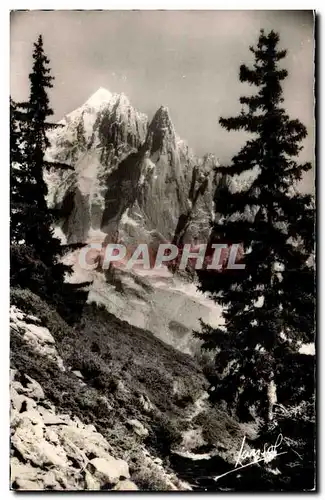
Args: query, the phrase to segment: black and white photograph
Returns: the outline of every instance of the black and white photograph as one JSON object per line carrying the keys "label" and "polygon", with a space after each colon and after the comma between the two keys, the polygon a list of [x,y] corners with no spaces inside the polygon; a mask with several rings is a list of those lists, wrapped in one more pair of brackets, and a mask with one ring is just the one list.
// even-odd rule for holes
{"label": "black and white photograph", "polygon": [[8,489],[15,491],[246,493],[316,492],[318,484],[316,397],[316,287],[316,67],[317,13],[311,10],[10,10],[10,103],[7,94],[10,148],[10,354],[10,474]]}

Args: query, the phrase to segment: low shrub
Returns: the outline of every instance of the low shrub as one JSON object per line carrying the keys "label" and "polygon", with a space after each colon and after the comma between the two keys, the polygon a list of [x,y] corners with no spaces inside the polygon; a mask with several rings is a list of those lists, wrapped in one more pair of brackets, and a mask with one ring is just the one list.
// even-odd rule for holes
{"label": "low shrub", "polygon": [[170,489],[163,478],[156,471],[152,470],[147,467],[139,467],[132,472],[132,480],[137,484],[138,488],[142,491],[167,491]]}
{"label": "low shrub", "polygon": [[177,426],[176,422],[171,419],[166,415],[161,413],[156,415],[150,424],[151,426],[151,431],[148,437],[145,442],[162,456],[168,456],[173,448],[180,444],[182,440],[181,430]]}

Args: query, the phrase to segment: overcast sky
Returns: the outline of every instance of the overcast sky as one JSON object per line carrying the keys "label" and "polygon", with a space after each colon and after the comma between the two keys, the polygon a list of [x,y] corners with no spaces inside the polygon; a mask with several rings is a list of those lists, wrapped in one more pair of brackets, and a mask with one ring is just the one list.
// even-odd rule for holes
{"label": "overcast sky", "polygon": [[[11,13],[11,95],[16,100],[26,100],[29,90],[28,75],[31,69],[32,44],[39,34],[43,33],[45,50],[51,61],[52,72],[55,77],[54,87],[50,96],[57,120],[80,105],[101,86],[113,92],[124,92],[136,108],[152,117],[160,105],[168,106],[177,132],[197,154],[212,152],[223,162],[228,162],[244,141],[243,134],[234,132],[228,133],[217,124],[219,116],[233,116],[242,109],[237,99],[248,89],[237,80],[240,63],[250,63],[252,55],[248,48],[256,42],[261,28],[280,32],[281,47],[288,49],[288,55],[283,64],[290,73],[284,84],[285,106],[293,118],[298,118],[307,126],[308,134],[301,161],[314,161],[313,84],[313,17],[311,11],[79,11],[29,11]],[[314,182],[312,174],[304,180],[304,189],[311,190]]]}

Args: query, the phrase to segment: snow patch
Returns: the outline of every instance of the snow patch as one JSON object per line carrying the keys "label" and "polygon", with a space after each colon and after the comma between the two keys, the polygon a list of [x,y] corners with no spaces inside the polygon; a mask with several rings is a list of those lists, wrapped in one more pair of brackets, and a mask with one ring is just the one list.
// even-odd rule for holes
{"label": "snow patch", "polygon": [[53,235],[54,237],[59,239],[60,240],[62,245],[66,245],[67,244],[67,240],[66,236],[63,232],[61,228],[59,226],[55,226],[53,229]]}
{"label": "snow patch", "polygon": [[229,188],[232,193],[244,191],[248,190],[251,186],[253,182],[257,179],[261,172],[260,167],[256,165],[251,169],[240,174],[232,176],[233,177],[228,176]]}
{"label": "snow patch", "polygon": [[[195,283],[188,283],[184,282],[180,279],[175,278],[172,284],[169,282],[157,282],[152,285],[158,288],[168,288],[171,292],[175,292],[188,297],[194,301],[208,308],[209,312],[208,317],[208,322],[210,326],[214,327],[218,327],[224,325],[224,320],[222,317],[222,310],[221,306],[217,304],[212,300],[205,294],[199,291]],[[169,271],[167,271],[170,275]]]}
{"label": "snow patch", "polygon": [[101,229],[96,229],[90,228],[88,232],[88,234],[87,243],[96,242],[103,243],[107,235],[107,234],[100,230]]}
{"label": "snow patch", "polygon": [[89,141],[92,135],[94,126],[97,118],[97,115],[94,113],[86,112],[86,111],[82,113],[83,125],[84,130],[84,134],[86,141]]}
{"label": "snow patch", "polygon": [[311,355],[315,355],[315,344],[313,343],[310,343],[306,344],[302,344],[302,345],[299,350],[299,353],[302,354]]}
{"label": "snow patch", "polygon": [[260,308],[263,307],[265,298],[263,295],[259,297],[258,298],[254,303],[254,307],[256,308]]}
{"label": "snow patch", "polygon": [[144,184],[145,176],[142,174],[141,173],[138,183],[138,185],[141,186]]}
{"label": "snow patch", "polygon": [[129,218],[128,211],[129,213],[129,208],[127,208],[123,214],[121,218],[121,223],[124,224],[129,225],[135,227],[139,225],[137,221],[136,221],[130,217]]}
{"label": "snow patch", "polygon": [[111,92],[106,89],[102,87],[101,87],[93,94],[92,94],[90,98],[86,101],[85,105],[87,105],[91,107],[96,108],[100,107],[103,103],[108,103],[112,99],[113,95]]}
{"label": "snow patch", "polygon": [[212,455],[208,453],[202,454],[197,454],[187,451],[174,451],[174,453],[182,457],[187,458],[193,460],[207,460],[211,459]]}

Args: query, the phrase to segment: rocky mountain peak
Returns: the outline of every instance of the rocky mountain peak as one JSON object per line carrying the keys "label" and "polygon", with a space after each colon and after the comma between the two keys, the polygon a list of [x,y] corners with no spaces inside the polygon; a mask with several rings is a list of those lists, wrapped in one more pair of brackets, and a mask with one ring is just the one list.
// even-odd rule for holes
{"label": "rocky mountain peak", "polygon": [[102,104],[110,102],[113,96],[113,94],[108,90],[102,87],[100,87],[96,92],[89,97],[85,104],[89,106],[89,107],[96,108],[100,107]]}
{"label": "rocky mountain peak", "polygon": [[158,123],[159,121],[163,124],[166,124],[170,122],[171,122],[169,111],[168,107],[161,105],[155,114],[154,117],[153,122],[155,119]]}
{"label": "rocky mountain peak", "polygon": [[[185,142],[177,136],[167,106],[160,106],[154,115],[149,125],[147,116],[134,108],[125,94],[112,93],[101,86],[85,103],[70,113],[61,121],[62,127],[50,132],[49,137],[51,145],[47,152],[50,162],[54,160],[69,163],[74,167],[74,171],[62,174],[55,172],[45,176],[48,183],[48,204],[57,208],[63,207],[66,217],[60,221],[60,227],[68,243],[83,242],[88,240],[93,231],[101,231],[107,235],[119,230],[126,239],[131,238],[146,241],[151,238],[151,231],[155,230],[169,240],[173,238],[179,219],[188,209],[188,198],[193,181],[193,170],[195,165],[204,163],[208,176],[211,160],[195,158]],[[209,229],[209,216],[211,212],[212,188],[210,184],[199,208],[200,219],[195,222],[195,234],[205,234]]]}
{"label": "rocky mountain peak", "polygon": [[170,116],[168,107],[164,106],[160,106],[160,107],[156,112],[152,120],[150,125],[150,129],[155,130],[163,130],[171,134],[175,135],[175,132],[173,124],[171,119]]}
{"label": "rocky mountain peak", "polygon": [[176,135],[174,126],[170,117],[168,108],[162,105],[157,111],[154,116],[150,124],[148,130],[147,141],[147,145],[151,153],[156,153],[154,152],[159,151],[163,153],[171,150],[176,148]]}

